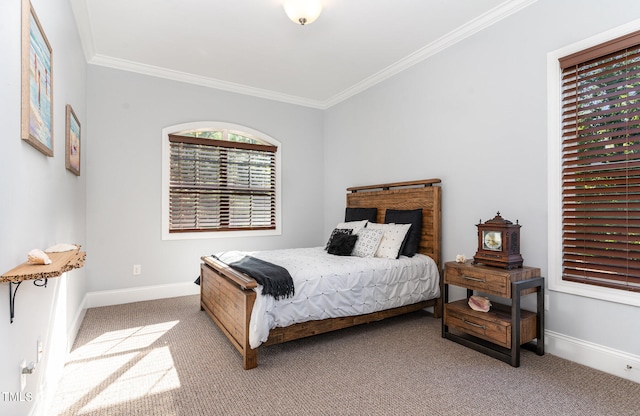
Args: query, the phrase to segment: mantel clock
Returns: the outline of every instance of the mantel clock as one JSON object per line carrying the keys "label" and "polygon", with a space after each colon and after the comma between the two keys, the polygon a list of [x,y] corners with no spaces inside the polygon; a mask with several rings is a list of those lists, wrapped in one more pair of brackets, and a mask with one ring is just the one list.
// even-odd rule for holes
{"label": "mantel clock", "polygon": [[503,267],[509,269],[522,267],[523,263],[523,259],[520,253],[520,226],[517,220],[515,225],[511,221],[501,218],[499,211],[494,218],[483,223],[477,224],[478,232],[478,250],[474,257],[474,264],[479,263],[491,266]]}

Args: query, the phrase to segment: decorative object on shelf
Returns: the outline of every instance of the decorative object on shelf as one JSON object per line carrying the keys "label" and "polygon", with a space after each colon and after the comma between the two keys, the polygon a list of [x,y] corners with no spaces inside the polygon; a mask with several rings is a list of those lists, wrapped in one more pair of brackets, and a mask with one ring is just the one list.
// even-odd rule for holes
{"label": "decorative object on shelf", "polygon": [[319,16],[322,10],[322,4],[321,0],[284,0],[283,5],[286,13],[290,20],[301,25],[313,23]]}
{"label": "decorative object on shelf", "polygon": [[458,263],[463,263],[467,260],[466,259],[465,255],[461,254],[457,254],[456,257],[455,261]]}
{"label": "decorative object on shelf", "polygon": [[474,264],[479,263],[491,266],[503,267],[509,269],[522,267],[523,263],[523,259],[520,253],[520,226],[517,220],[515,225],[511,221],[501,218],[499,211],[494,218],[483,223],[477,224],[478,232],[478,249],[474,258]]}
{"label": "decorative object on shelf", "polygon": [[21,99],[22,103],[21,114],[21,138],[47,156],[53,157],[53,101],[52,50],[38,18],[29,0],[22,0],[22,64]]}
{"label": "decorative object on shelf", "polygon": [[473,295],[469,297],[468,303],[471,308],[476,311],[485,312],[489,312],[491,305],[491,303],[487,297],[477,296],[478,295]]}
{"label": "decorative object on shelf", "polygon": [[66,120],[65,151],[65,161],[66,169],[78,176],[80,176],[80,151],[81,127],[77,117],[71,106],[67,103],[66,110]]}
{"label": "decorative object on shelf", "polygon": [[53,246],[47,249],[48,255],[51,260],[51,264],[34,264],[26,262],[14,268],[0,276],[0,283],[9,282],[9,295],[10,323],[13,323],[15,312],[15,297],[18,289],[22,282],[28,280],[33,281],[34,285],[40,287],[47,287],[47,283],[49,278],[57,277],[70,270],[83,267],[86,257],[86,252],[80,250],[80,245],[65,245]]}
{"label": "decorative object on shelf", "polygon": [[27,255],[28,263],[35,265],[48,265],[52,263],[52,262],[48,255],[43,251],[39,249],[32,249]]}
{"label": "decorative object on shelf", "polygon": [[46,254],[47,253],[53,253],[69,251],[74,250],[78,250],[80,247],[80,245],[64,243],[60,243],[49,247],[49,248],[45,249]]}

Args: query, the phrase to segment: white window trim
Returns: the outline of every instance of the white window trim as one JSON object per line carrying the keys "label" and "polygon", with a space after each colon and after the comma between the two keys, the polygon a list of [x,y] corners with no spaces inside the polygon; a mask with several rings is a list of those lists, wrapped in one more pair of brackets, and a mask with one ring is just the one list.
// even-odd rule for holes
{"label": "white window trim", "polygon": [[[162,232],[162,240],[180,240],[222,238],[268,236],[281,235],[281,143],[275,139],[259,131],[244,126],[223,122],[202,121],[180,124],[166,127],[162,129],[162,222],[161,226]],[[169,135],[182,131],[197,129],[227,129],[245,133],[279,147],[276,153],[276,225],[276,229],[266,230],[199,232],[189,232],[169,233],[169,211],[170,161],[170,150]]]}
{"label": "white window trim", "polygon": [[633,292],[602,287],[562,280],[562,244],[561,155],[561,71],[558,59],[563,57],[622,36],[640,29],[640,19],[554,51],[547,54],[547,83],[548,115],[547,119],[548,137],[548,273],[547,281],[549,290],[556,291],[618,303],[636,306],[640,306],[640,294]]}

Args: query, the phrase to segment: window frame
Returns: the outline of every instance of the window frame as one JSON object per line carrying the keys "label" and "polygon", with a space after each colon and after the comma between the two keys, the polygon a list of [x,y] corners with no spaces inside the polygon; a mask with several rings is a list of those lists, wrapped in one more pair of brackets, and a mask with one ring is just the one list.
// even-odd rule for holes
{"label": "window frame", "polygon": [[[282,149],[279,141],[261,132],[245,126],[225,122],[211,121],[200,121],[169,126],[162,129],[162,225],[162,240],[183,240],[217,238],[269,236],[281,235],[281,167]],[[275,186],[275,228],[262,230],[229,230],[182,232],[169,232],[170,214],[170,143],[169,136],[183,131],[194,130],[206,130],[204,129],[221,130],[229,130],[242,135],[252,136],[271,145],[275,146],[279,149],[275,154],[276,181]]]}
{"label": "window frame", "polygon": [[549,290],[634,306],[640,306],[640,293],[631,291],[610,288],[563,280],[562,273],[563,246],[562,239],[562,87],[562,70],[558,61],[562,58],[610,41],[640,30],[640,19],[628,24],[618,27],[548,53],[547,58],[547,154],[548,165],[547,169],[548,207],[548,275],[547,282]]}

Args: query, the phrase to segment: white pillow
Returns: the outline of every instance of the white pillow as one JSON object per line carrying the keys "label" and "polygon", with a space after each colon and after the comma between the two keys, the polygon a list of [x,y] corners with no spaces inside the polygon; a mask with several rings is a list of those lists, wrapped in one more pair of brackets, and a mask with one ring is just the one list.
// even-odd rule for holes
{"label": "white pillow", "polygon": [[403,243],[406,235],[411,227],[411,224],[381,224],[373,223],[368,225],[368,228],[373,229],[379,229],[384,231],[384,235],[376,252],[375,257],[394,259],[398,258]]}
{"label": "white pillow", "polygon": [[371,229],[367,228],[361,228],[356,234],[358,237],[351,255],[361,257],[374,257],[374,256],[383,237],[385,231],[377,229]]}
{"label": "white pillow", "polygon": [[335,228],[342,229],[353,229],[352,234],[356,234],[358,231],[366,226],[368,222],[367,220],[360,220],[362,221],[357,221],[343,222],[339,223]]}

